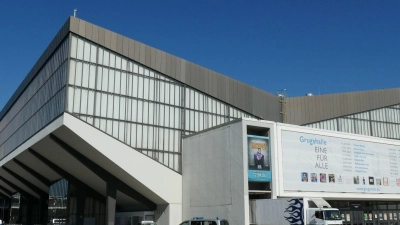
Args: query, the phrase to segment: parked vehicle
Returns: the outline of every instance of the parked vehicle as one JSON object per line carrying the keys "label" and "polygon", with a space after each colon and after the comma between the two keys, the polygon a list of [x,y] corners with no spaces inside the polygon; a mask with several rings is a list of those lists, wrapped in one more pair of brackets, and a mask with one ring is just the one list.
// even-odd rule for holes
{"label": "parked vehicle", "polygon": [[153,221],[142,221],[137,224],[139,225],[155,225],[157,224]]}
{"label": "parked vehicle", "polygon": [[194,217],[193,219],[184,221],[179,225],[229,225],[228,221],[223,219],[222,220],[217,218],[215,219],[205,219],[202,217]]}
{"label": "parked vehicle", "polygon": [[250,201],[251,219],[251,224],[274,225],[278,224],[282,225],[287,224],[296,224],[319,225],[325,225],[342,224],[342,218],[339,210],[330,206],[328,202],[321,198],[283,198],[281,199],[268,199],[252,200]]}

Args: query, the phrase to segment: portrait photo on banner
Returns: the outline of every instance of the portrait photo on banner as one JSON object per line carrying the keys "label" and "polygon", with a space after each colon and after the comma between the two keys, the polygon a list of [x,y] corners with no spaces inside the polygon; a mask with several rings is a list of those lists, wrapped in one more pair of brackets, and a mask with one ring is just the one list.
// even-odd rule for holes
{"label": "portrait photo on banner", "polygon": [[270,170],[270,162],[269,147],[269,143],[267,137],[258,136],[254,136],[248,135],[248,165],[250,170]]}

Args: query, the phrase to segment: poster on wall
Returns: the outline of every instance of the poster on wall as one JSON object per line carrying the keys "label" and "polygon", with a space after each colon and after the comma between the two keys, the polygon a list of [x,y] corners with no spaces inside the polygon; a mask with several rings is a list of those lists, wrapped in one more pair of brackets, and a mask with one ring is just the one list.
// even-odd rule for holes
{"label": "poster on wall", "polygon": [[328,192],[351,193],[374,193],[395,194],[399,193],[400,187],[400,145],[388,144],[362,140],[357,140],[357,138],[343,138],[298,132],[282,130],[282,151],[283,189],[293,191]]}
{"label": "poster on wall", "polygon": [[247,135],[248,143],[248,177],[249,181],[264,182],[271,182],[270,162],[269,139],[268,137],[262,136]]}

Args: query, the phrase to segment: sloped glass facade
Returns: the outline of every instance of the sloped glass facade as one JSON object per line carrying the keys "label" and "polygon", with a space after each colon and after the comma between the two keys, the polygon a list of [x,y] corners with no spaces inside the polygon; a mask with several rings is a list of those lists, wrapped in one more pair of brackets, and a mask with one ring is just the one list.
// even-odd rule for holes
{"label": "sloped glass facade", "polygon": [[345,116],[332,119],[309,124],[304,125],[304,126],[316,128],[352,133],[358,134],[378,137],[392,139],[396,139],[400,140],[400,104],[377,109],[368,111]]}
{"label": "sloped glass facade", "polygon": [[52,184],[49,188],[48,211],[47,217],[49,222],[55,224],[62,224],[66,222],[68,216],[67,212],[68,196],[68,181],[64,179],[62,179]]}
{"label": "sloped glass facade", "polygon": [[80,37],[72,35],[68,81],[68,90],[67,111],[73,115],[81,119],[157,161],[176,171],[181,172],[181,140],[182,136],[210,128],[237,118],[252,116],[212,97],[198,91],[186,85],[93,43]]}
{"label": "sloped glass facade", "polygon": [[66,95],[66,83],[68,51],[68,45],[69,41],[68,38],[62,42],[38,72],[33,79],[5,115],[0,121],[0,158],[2,158],[11,152],[28,139],[47,125],[64,112]]}

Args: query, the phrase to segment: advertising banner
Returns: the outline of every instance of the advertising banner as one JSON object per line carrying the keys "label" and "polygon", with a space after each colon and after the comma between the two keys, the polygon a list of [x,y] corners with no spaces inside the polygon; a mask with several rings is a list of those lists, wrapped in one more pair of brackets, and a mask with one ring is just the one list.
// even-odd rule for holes
{"label": "advertising banner", "polygon": [[266,182],[271,182],[270,161],[269,138],[262,136],[247,135],[248,143],[248,177],[249,181]]}
{"label": "advertising banner", "polygon": [[283,190],[297,191],[351,192],[380,193],[397,194],[400,190],[400,146],[352,139],[341,138],[297,132],[282,130],[282,155],[283,177]]}

